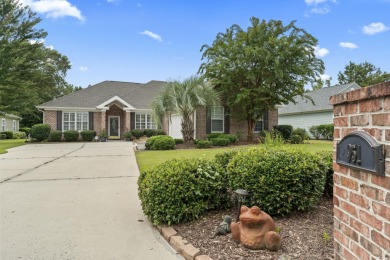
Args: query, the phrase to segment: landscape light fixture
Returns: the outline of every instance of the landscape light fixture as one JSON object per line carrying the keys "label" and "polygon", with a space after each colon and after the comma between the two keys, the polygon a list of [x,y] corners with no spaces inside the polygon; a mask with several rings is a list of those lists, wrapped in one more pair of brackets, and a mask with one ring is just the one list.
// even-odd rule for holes
{"label": "landscape light fixture", "polygon": [[236,194],[237,194],[238,206],[238,210],[236,222],[239,222],[240,212],[241,206],[245,199],[249,194],[246,190],[242,189],[238,189],[233,192]]}

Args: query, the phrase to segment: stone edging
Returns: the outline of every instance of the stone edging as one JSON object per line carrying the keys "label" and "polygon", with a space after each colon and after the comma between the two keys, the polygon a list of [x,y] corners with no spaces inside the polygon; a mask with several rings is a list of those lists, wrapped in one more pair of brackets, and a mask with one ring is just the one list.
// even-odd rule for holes
{"label": "stone edging", "polygon": [[161,226],[157,226],[157,229],[170,245],[187,260],[214,260],[207,255],[200,255],[200,251],[199,249],[195,247],[182,237],[178,235],[176,230],[174,228],[170,227]]}

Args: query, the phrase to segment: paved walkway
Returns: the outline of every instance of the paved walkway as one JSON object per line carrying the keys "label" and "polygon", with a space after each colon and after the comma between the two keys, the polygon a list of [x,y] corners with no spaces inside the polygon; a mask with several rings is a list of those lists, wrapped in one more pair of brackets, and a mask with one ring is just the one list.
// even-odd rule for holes
{"label": "paved walkway", "polygon": [[142,212],[137,193],[137,179],[139,173],[131,143],[119,142],[93,143],[32,144],[10,149],[7,154],[0,155],[0,259],[142,259],[181,259],[151,225]]}

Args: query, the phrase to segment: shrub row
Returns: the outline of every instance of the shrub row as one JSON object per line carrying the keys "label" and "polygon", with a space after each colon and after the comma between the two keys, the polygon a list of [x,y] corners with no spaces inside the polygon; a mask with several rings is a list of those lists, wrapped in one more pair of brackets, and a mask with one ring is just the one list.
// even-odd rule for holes
{"label": "shrub row", "polygon": [[196,159],[177,159],[164,163],[150,170],[141,173],[138,182],[138,194],[142,204],[143,211],[150,219],[155,224],[165,223],[172,224],[193,220],[198,218],[203,215],[206,211],[228,205],[228,199],[226,176],[216,163],[211,161]]}
{"label": "shrub row", "polygon": [[261,147],[244,150],[234,150],[216,155],[215,160],[211,161],[184,159],[169,161],[146,172],[142,172],[138,181],[140,198],[144,212],[155,224],[164,223],[173,224],[198,218],[208,210],[230,205],[228,194],[239,188],[246,189],[250,194],[244,203],[249,206],[257,205],[266,212],[272,215],[286,215],[296,211],[306,210],[314,206],[323,194],[331,196],[333,183],[332,156],[332,152],[314,154],[297,149]]}
{"label": "shrub row", "polygon": [[51,129],[50,125],[46,124],[36,124],[38,125],[34,125],[31,129],[31,137],[36,139],[37,141],[41,141],[48,140],[52,142],[59,142],[62,140],[62,136],[64,137],[65,141],[70,142],[74,142],[79,140],[80,136],[83,141],[92,141],[96,135],[96,132],[92,130],[85,130],[80,132],[75,130],[68,130],[63,132],[58,130],[51,130]]}
{"label": "shrub row", "polygon": [[145,146],[147,150],[171,150],[175,148],[175,141],[172,137],[164,135],[156,135],[158,136],[153,136],[147,139]]}
{"label": "shrub row", "polygon": [[212,139],[220,138],[227,139],[229,140],[229,144],[230,144],[234,143],[238,141],[238,139],[237,135],[231,134],[217,133],[207,134],[207,139],[208,141],[212,141]]}
{"label": "shrub row", "polygon": [[309,131],[317,140],[322,137],[323,138],[328,140],[332,140],[333,139],[334,125],[332,124],[323,124],[321,125],[313,125],[313,126],[309,128]]}
{"label": "shrub row", "polygon": [[149,137],[161,135],[165,135],[164,131],[161,129],[135,129],[129,132],[133,137],[138,139],[144,136]]}
{"label": "shrub row", "polygon": [[0,132],[0,134],[5,135],[5,138],[2,139],[13,139],[14,135],[14,132],[12,131],[2,131],[4,132]]}

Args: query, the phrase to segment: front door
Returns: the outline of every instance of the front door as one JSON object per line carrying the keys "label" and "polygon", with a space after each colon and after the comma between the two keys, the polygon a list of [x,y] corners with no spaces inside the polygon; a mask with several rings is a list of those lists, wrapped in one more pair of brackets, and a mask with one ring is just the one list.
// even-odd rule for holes
{"label": "front door", "polygon": [[109,116],[109,131],[108,133],[109,137],[120,137],[120,117],[118,116]]}

